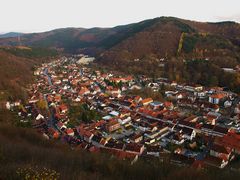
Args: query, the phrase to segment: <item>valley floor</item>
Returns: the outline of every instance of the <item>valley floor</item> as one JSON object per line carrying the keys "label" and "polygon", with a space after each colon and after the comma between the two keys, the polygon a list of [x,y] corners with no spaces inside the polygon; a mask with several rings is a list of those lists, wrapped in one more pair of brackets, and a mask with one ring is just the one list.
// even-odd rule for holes
{"label": "valley floor", "polygon": [[[239,154],[240,150],[239,121],[238,117],[240,112],[239,97],[234,93],[217,88],[209,88],[198,85],[183,85],[171,82],[164,78],[158,78],[154,80],[145,76],[134,77],[93,70],[87,66],[78,64],[77,59],[63,57],[55,61],[45,63],[34,72],[36,81],[31,87],[28,92],[29,99],[25,102],[19,101],[8,101],[5,107],[17,115],[18,125],[33,127],[34,131],[27,128],[18,128],[1,127],[0,136],[2,144],[0,154],[1,174],[12,179],[25,177],[30,178],[37,176],[48,178],[75,179],[90,179],[94,178],[101,179],[181,179],[195,179],[199,178],[214,179],[239,176]],[[70,144],[70,150],[66,144]]]}

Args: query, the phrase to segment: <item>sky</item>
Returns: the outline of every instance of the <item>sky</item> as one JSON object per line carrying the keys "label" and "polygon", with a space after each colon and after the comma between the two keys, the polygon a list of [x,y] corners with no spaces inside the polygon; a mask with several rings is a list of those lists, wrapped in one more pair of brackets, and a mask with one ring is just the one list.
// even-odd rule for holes
{"label": "sky", "polygon": [[97,27],[110,27],[137,22],[147,19],[163,16],[170,16],[199,21],[209,21],[213,22],[222,21],[235,21],[240,22],[240,0],[0,0],[0,33],[11,32],[42,32],[58,28],[73,27],[82,27],[86,28]]}

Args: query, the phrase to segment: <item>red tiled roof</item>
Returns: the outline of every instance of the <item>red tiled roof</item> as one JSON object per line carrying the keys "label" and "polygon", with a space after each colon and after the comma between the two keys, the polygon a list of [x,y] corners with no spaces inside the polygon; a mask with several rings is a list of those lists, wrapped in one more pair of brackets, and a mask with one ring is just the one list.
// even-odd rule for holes
{"label": "red tiled roof", "polygon": [[69,109],[68,108],[65,104],[61,104],[59,107],[61,111],[65,111]]}
{"label": "red tiled roof", "polygon": [[151,98],[145,98],[147,99],[143,99],[142,102],[143,104],[153,102],[153,99]]}
{"label": "red tiled roof", "polygon": [[211,98],[220,99],[224,98],[225,96],[225,94],[214,94],[210,96]]}
{"label": "red tiled roof", "polygon": [[166,101],[165,103],[164,101],[164,106],[169,107],[173,105],[172,102]]}
{"label": "red tiled roof", "polygon": [[95,146],[91,146],[89,149],[89,151],[93,153],[97,153],[100,152],[100,149]]}
{"label": "red tiled roof", "polygon": [[74,133],[73,129],[69,128],[66,130],[66,132],[68,135]]}
{"label": "red tiled roof", "polygon": [[240,135],[235,133],[229,132],[228,134],[223,137],[222,141],[225,145],[235,149],[239,151],[240,151]]}

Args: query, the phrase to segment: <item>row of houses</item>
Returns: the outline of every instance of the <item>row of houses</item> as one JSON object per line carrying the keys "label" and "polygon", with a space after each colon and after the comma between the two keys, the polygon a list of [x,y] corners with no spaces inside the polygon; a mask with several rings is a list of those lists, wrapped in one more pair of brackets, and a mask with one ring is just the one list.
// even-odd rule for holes
{"label": "row of houses", "polygon": [[[104,73],[80,65],[72,58],[70,62],[67,58],[63,58],[53,62],[45,64],[35,72],[37,82],[30,87],[28,103],[22,106],[24,107],[30,106],[28,112],[34,121],[34,126],[48,138],[60,139],[74,145],[75,148],[87,149],[91,152],[107,152],[122,158],[132,158],[135,162],[139,157],[148,156],[160,157],[163,153],[173,153],[170,161],[175,162],[197,164],[213,165],[223,169],[234,157],[233,154],[239,152],[238,144],[240,140],[238,137],[236,128],[224,126],[218,122],[223,118],[222,111],[226,108],[234,109],[235,115],[240,114],[235,95],[230,92],[226,92],[218,88],[208,88],[198,85],[180,85],[175,82],[168,82],[168,79],[160,78],[154,83],[150,78],[142,76],[139,81],[144,82],[150,88],[154,90],[160,89],[162,84],[172,89],[165,91],[165,100],[161,101],[156,101],[150,97],[143,97],[136,95],[127,95],[127,92],[133,89],[141,89],[146,88],[131,76],[125,76],[112,73],[114,72]],[[71,124],[71,106],[78,106],[83,104],[90,111],[95,111],[101,115],[100,121],[93,119],[88,122],[81,121],[74,128]],[[21,102],[9,102],[5,105],[9,110],[13,107],[22,105]],[[198,114],[189,113],[189,109],[194,109],[198,109]]]}

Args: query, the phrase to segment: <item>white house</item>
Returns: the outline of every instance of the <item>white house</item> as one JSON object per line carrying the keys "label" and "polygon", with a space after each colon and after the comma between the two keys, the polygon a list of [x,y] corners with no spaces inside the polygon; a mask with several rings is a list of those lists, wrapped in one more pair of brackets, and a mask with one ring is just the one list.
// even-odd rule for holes
{"label": "white house", "polygon": [[131,117],[128,117],[124,119],[118,119],[118,122],[122,125],[123,125],[131,121]]}
{"label": "white house", "polygon": [[10,102],[7,102],[6,105],[6,109],[10,110],[11,109]]}
{"label": "white house", "polygon": [[44,116],[40,114],[38,114],[38,117],[37,115],[36,120],[44,119]]}

